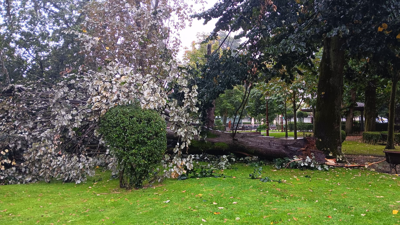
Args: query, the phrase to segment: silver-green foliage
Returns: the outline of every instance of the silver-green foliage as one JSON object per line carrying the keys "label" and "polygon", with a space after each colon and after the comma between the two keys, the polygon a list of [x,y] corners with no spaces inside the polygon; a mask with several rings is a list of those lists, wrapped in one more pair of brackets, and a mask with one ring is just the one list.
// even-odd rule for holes
{"label": "silver-green foliage", "polygon": [[117,158],[118,164],[120,183],[120,187],[132,188],[132,186],[138,188],[143,186],[143,182],[149,177],[151,172],[160,162],[167,147],[166,130],[166,122],[156,111],[152,110],[141,109],[140,106],[129,105],[127,106],[119,106],[112,108],[104,115],[100,121],[100,127],[99,132],[104,135],[104,139],[112,152]]}

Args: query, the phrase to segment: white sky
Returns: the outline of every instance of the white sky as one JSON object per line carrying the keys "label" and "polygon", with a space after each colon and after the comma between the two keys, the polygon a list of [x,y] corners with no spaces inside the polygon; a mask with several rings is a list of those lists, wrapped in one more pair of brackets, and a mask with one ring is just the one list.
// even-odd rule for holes
{"label": "white sky", "polygon": [[[215,26],[215,24],[217,20],[215,19],[210,21],[205,25],[203,25],[204,21],[205,20],[200,20],[194,19],[191,27],[186,27],[186,29],[182,30],[180,34],[180,37],[182,42],[178,58],[182,59],[184,52],[184,48],[186,47],[190,49],[191,48],[191,44],[193,41],[197,41],[197,34],[200,33],[204,33],[208,34],[211,33]],[[206,0],[205,8],[206,10],[212,7],[214,4],[218,2],[218,0]],[[196,10],[201,10],[201,5],[197,6],[194,6]]]}

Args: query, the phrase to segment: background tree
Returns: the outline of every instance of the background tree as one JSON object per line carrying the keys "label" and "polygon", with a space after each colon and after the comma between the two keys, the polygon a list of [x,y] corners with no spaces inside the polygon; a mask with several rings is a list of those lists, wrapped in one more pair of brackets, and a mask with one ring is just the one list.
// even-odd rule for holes
{"label": "background tree", "polygon": [[307,112],[299,111],[296,113],[298,120],[299,118],[300,122],[304,123],[304,118],[307,118],[308,117],[308,113]]}
{"label": "background tree", "polygon": [[185,49],[184,55],[183,58],[185,64],[195,69],[198,69],[198,65],[203,65],[207,63],[207,46],[211,44],[211,51],[213,52],[217,50],[219,46],[220,45],[219,40],[215,40],[206,42],[202,42],[209,36],[203,33],[202,34],[198,34],[197,40],[192,42],[191,49]]}
{"label": "background tree", "polygon": [[266,122],[266,107],[267,101],[266,97],[268,97],[268,119],[269,124],[272,124],[278,114],[278,108],[275,101],[272,100],[270,94],[265,92],[267,91],[263,88],[263,85],[257,84],[255,88],[252,90],[248,106],[248,111],[250,116],[256,118],[258,122],[259,121],[263,121]]}
{"label": "background tree", "polygon": [[[238,46],[239,40],[234,39],[224,32],[220,32],[217,40],[208,40],[204,34],[200,34],[197,43],[193,41],[191,50],[186,50],[184,58],[186,63],[186,69],[197,77],[198,81],[196,82],[199,86],[200,91],[199,96],[201,100],[199,106],[202,112],[202,122],[208,126],[213,127],[215,104],[215,99],[224,92],[225,88],[231,89],[236,85],[242,83],[242,78],[235,79],[235,75],[231,73],[229,77],[216,73],[209,76],[207,72],[203,73],[200,71],[207,71],[207,68],[211,65],[219,67],[220,60],[234,64],[236,63],[231,56],[236,51],[236,46]],[[223,54],[223,52],[229,52],[230,56],[220,58]],[[221,73],[229,75],[226,73],[230,70],[226,68]],[[244,77],[242,73],[240,73],[239,77]],[[207,49],[209,45],[211,49]]]}
{"label": "background tree", "polygon": [[[225,127],[227,120],[227,118],[233,118],[237,116],[235,113],[241,104],[244,90],[243,86],[236,86],[232,89],[228,89],[216,99],[215,104],[216,105],[215,114],[222,117],[222,121]],[[246,111],[245,114],[247,114]]]}

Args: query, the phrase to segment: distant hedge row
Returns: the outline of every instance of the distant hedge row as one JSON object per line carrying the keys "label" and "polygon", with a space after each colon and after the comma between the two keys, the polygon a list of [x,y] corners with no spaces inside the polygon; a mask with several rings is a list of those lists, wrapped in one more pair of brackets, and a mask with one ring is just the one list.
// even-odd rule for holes
{"label": "distant hedge row", "polygon": [[[300,131],[312,131],[313,129],[313,124],[309,123],[304,123],[298,122],[297,125],[297,130]],[[260,125],[257,129],[257,131],[265,131],[266,129],[266,125],[264,124],[262,125]],[[294,130],[294,123],[288,123],[289,132]],[[276,125],[276,130],[280,131],[281,129],[281,125]]]}
{"label": "distant hedge row", "polygon": [[[302,131],[312,131],[313,129],[313,124],[311,123],[306,123],[298,122],[297,125],[297,130]],[[294,123],[288,123],[289,129],[289,130],[293,131],[294,129]]]}
{"label": "distant hedge row", "polygon": [[[379,142],[386,142],[387,140],[387,131],[384,131],[380,132],[364,132],[363,135],[363,142],[371,144],[376,144]],[[396,144],[400,144],[400,133],[395,133],[394,136],[394,141]]]}

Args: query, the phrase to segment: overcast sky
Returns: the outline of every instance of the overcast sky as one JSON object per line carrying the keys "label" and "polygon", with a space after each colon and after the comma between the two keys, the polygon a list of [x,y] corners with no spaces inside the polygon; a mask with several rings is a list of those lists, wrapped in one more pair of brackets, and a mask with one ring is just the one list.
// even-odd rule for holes
{"label": "overcast sky", "polygon": [[[182,30],[180,34],[180,36],[182,43],[179,54],[179,57],[181,60],[184,53],[184,48],[186,47],[190,49],[191,45],[192,42],[197,40],[197,34],[200,33],[207,33],[207,34],[211,33],[215,26],[215,24],[217,20],[213,20],[208,22],[207,25],[203,25],[204,21],[200,20],[194,19],[191,27],[186,27],[186,29]],[[218,0],[206,0],[205,10],[211,8],[214,4],[218,2]],[[200,10],[201,6],[196,7],[195,5],[196,10]]]}

